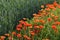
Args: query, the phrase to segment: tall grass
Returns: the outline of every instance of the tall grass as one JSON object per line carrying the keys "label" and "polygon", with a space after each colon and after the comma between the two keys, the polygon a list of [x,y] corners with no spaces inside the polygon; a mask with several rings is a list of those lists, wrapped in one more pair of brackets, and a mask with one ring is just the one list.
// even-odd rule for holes
{"label": "tall grass", "polygon": [[8,32],[13,30],[13,26],[14,28],[16,24],[17,24],[18,20],[22,19],[24,17],[31,18],[33,13],[37,12],[40,8],[40,5],[43,4],[51,3],[55,0],[47,0],[49,1],[45,0],[0,0],[0,35]]}

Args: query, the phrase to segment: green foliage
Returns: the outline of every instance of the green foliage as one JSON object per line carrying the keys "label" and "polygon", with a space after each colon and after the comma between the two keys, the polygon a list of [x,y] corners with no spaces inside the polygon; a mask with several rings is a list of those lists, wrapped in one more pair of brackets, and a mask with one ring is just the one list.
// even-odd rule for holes
{"label": "green foliage", "polygon": [[58,0],[57,1],[60,5],[60,0]]}
{"label": "green foliage", "polygon": [[43,4],[51,3],[55,0],[47,0],[49,1],[45,0],[0,0],[0,34],[6,33],[7,32],[13,30],[13,26],[14,28],[16,24],[17,24],[18,20],[23,19],[21,18],[26,17],[31,18],[33,13],[37,12],[40,8],[40,5]]}

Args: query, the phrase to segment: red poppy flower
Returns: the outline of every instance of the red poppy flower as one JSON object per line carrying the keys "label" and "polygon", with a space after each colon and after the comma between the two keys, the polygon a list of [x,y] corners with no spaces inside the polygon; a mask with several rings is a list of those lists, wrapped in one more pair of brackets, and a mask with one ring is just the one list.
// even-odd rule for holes
{"label": "red poppy flower", "polygon": [[16,30],[19,31],[21,30],[21,27],[16,27]]}
{"label": "red poppy flower", "polygon": [[38,26],[41,28],[39,29],[43,29],[43,26],[42,25]]}
{"label": "red poppy flower", "polygon": [[56,28],[57,30],[56,25],[52,25],[52,29],[56,30]]}
{"label": "red poppy flower", "polygon": [[52,22],[52,18],[48,18],[49,23],[51,20]]}
{"label": "red poppy flower", "polygon": [[24,38],[28,39],[26,40],[31,40],[31,38],[26,35],[24,35]]}
{"label": "red poppy flower", "polygon": [[45,8],[45,10],[50,11],[50,8]]}
{"label": "red poppy flower", "polygon": [[19,24],[15,27],[22,27],[22,24]]}
{"label": "red poppy flower", "polygon": [[35,34],[35,32],[34,31],[30,31],[30,33],[33,37]]}
{"label": "red poppy flower", "polygon": [[51,9],[55,8],[53,4],[47,4],[46,6]]}
{"label": "red poppy flower", "polygon": [[16,32],[12,32],[12,34],[16,36]]}
{"label": "red poppy flower", "polygon": [[1,36],[1,39],[5,39],[5,36]]}
{"label": "red poppy flower", "polygon": [[32,26],[32,24],[26,24],[26,26]]}
{"label": "red poppy flower", "polygon": [[17,34],[17,37],[20,38],[22,37],[21,34]]}
{"label": "red poppy flower", "polygon": [[59,8],[60,8],[60,5],[56,6]]}
{"label": "red poppy flower", "polygon": [[54,0],[53,4],[55,7],[59,4],[55,1]]}
{"label": "red poppy flower", "polygon": [[57,24],[55,25],[60,25],[60,22],[57,21],[53,23]]}
{"label": "red poppy flower", "polygon": [[26,22],[22,20],[18,22],[20,22],[20,24],[25,25],[26,23]]}
{"label": "red poppy flower", "polygon": [[40,21],[43,25],[45,22],[45,20],[40,20]]}

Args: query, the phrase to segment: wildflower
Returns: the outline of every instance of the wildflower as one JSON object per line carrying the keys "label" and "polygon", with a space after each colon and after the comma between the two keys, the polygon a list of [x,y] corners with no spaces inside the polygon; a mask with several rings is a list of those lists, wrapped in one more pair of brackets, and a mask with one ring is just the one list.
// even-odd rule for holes
{"label": "wildflower", "polygon": [[0,38],[0,40],[1,40],[1,39]]}
{"label": "wildflower", "polygon": [[29,28],[32,28],[32,26],[29,26]]}
{"label": "wildflower", "polygon": [[33,37],[35,34],[35,32],[34,31],[30,31],[30,33]]}
{"label": "wildflower", "polygon": [[27,35],[24,35],[24,38],[27,38]]}
{"label": "wildflower", "polygon": [[40,20],[40,21],[43,25],[45,22],[44,20]]}
{"label": "wildflower", "polygon": [[47,6],[50,8],[51,9],[55,8],[54,7],[54,5],[51,4]]}
{"label": "wildflower", "polygon": [[43,29],[43,26],[42,25],[38,26],[41,28],[39,29]]}
{"label": "wildflower", "polygon": [[17,37],[20,38],[22,37],[21,34],[17,34]]}
{"label": "wildflower", "polygon": [[41,15],[39,14],[37,14],[37,17],[41,17]]}
{"label": "wildflower", "polygon": [[60,25],[60,22],[57,21],[53,23],[57,24],[55,25]]}
{"label": "wildflower", "polygon": [[21,23],[17,25],[16,28],[17,31],[20,31],[22,27],[22,24]]}
{"label": "wildflower", "polygon": [[12,32],[12,35],[16,35],[16,32]]}
{"label": "wildflower", "polygon": [[57,9],[54,7],[53,10],[54,11]]}
{"label": "wildflower", "polygon": [[44,13],[46,13],[46,10],[41,11]]}
{"label": "wildflower", "polygon": [[41,8],[44,8],[44,5],[41,5]]}
{"label": "wildflower", "polygon": [[45,10],[50,11],[50,8],[45,8]]}
{"label": "wildflower", "polygon": [[25,26],[29,26],[27,27],[32,28],[32,24],[28,24]]}
{"label": "wildflower", "polygon": [[39,22],[39,19],[35,19],[34,22]]}
{"label": "wildflower", "polygon": [[1,36],[1,40],[4,40],[6,37],[5,36]]}
{"label": "wildflower", "polygon": [[52,22],[52,18],[48,18],[49,23],[51,20]]}
{"label": "wildflower", "polygon": [[31,40],[31,38],[29,37],[25,38],[28,40]]}
{"label": "wildflower", "polygon": [[22,19],[25,21],[28,19],[24,18]]}
{"label": "wildflower", "polygon": [[32,31],[36,33],[35,34],[39,33],[41,31],[39,30],[36,30]]}
{"label": "wildflower", "polygon": [[32,26],[32,24],[26,24],[26,26]]}
{"label": "wildflower", "polygon": [[11,35],[9,34],[4,34],[4,35],[9,37]]}
{"label": "wildflower", "polygon": [[34,13],[33,16],[36,17],[37,15],[38,14]]}
{"label": "wildflower", "polygon": [[50,14],[47,12],[42,14],[45,16],[48,16]]}
{"label": "wildflower", "polygon": [[58,20],[58,16],[54,16],[54,20]]}
{"label": "wildflower", "polygon": [[58,18],[58,16],[55,16],[55,18]]}
{"label": "wildflower", "polygon": [[55,33],[58,33],[58,30],[56,28]]}
{"label": "wildflower", "polygon": [[59,8],[60,8],[60,5],[56,6]]}
{"label": "wildflower", "polygon": [[58,6],[57,2],[55,1],[54,0],[53,4],[55,7]]}
{"label": "wildflower", "polygon": [[56,28],[57,30],[56,25],[52,25],[52,29],[56,30]]}
{"label": "wildflower", "polygon": [[39,17],[41,17],[42,16],[40,12],[38,12]]}
{"label": "wildflower", "polygon": [[35,29],[40,27],[38,26],[34,26]]}
{"label": "wildflower", "polygon": [[51,15],[53,18],[55,16],[52,12]]}
{"label": "wildflower", "polygon": [[26,35],[24,35],[24,38],[28,39],[26,40],[31,40],[31,38]]}
{"label": "wildflower", "polygon": [[26,24],[26,22],[22,20],[18,21],[21,22],[19,23],[23,25]]}
{"label": "wildflower", "polygon": [[13,40],[13,37],[9,36],[8,38],[9,40]]}
{"label": "wildflower", "polygon": [[19,31],[21,30],[21,27],[16,27],[16,30]]}
{"label": "wildflower", "polygon": [[18,21],[21,23],[24,21],[22,20]]}
{"label": "wildflower", "polygon": [[17,27],[22,27],[22,24],[18,24]]}

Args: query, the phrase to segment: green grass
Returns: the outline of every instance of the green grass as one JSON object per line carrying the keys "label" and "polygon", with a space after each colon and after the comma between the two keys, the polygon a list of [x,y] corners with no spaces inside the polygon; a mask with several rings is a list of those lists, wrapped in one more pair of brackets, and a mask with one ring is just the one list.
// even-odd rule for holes
{"label": "green grass", "polygon": [[12,30],[14,29],[12,28],[16,26],[17,23],[18,25],[18,20],[22,19],[24,17],[31,18],[33,13],[38,13],[36,12],[40,9],[40,5],[43,4],[52,3],[54,1],[52,0],[47,0],[49,1],[45,0],[0,0],[0,34],[3,34]]}

